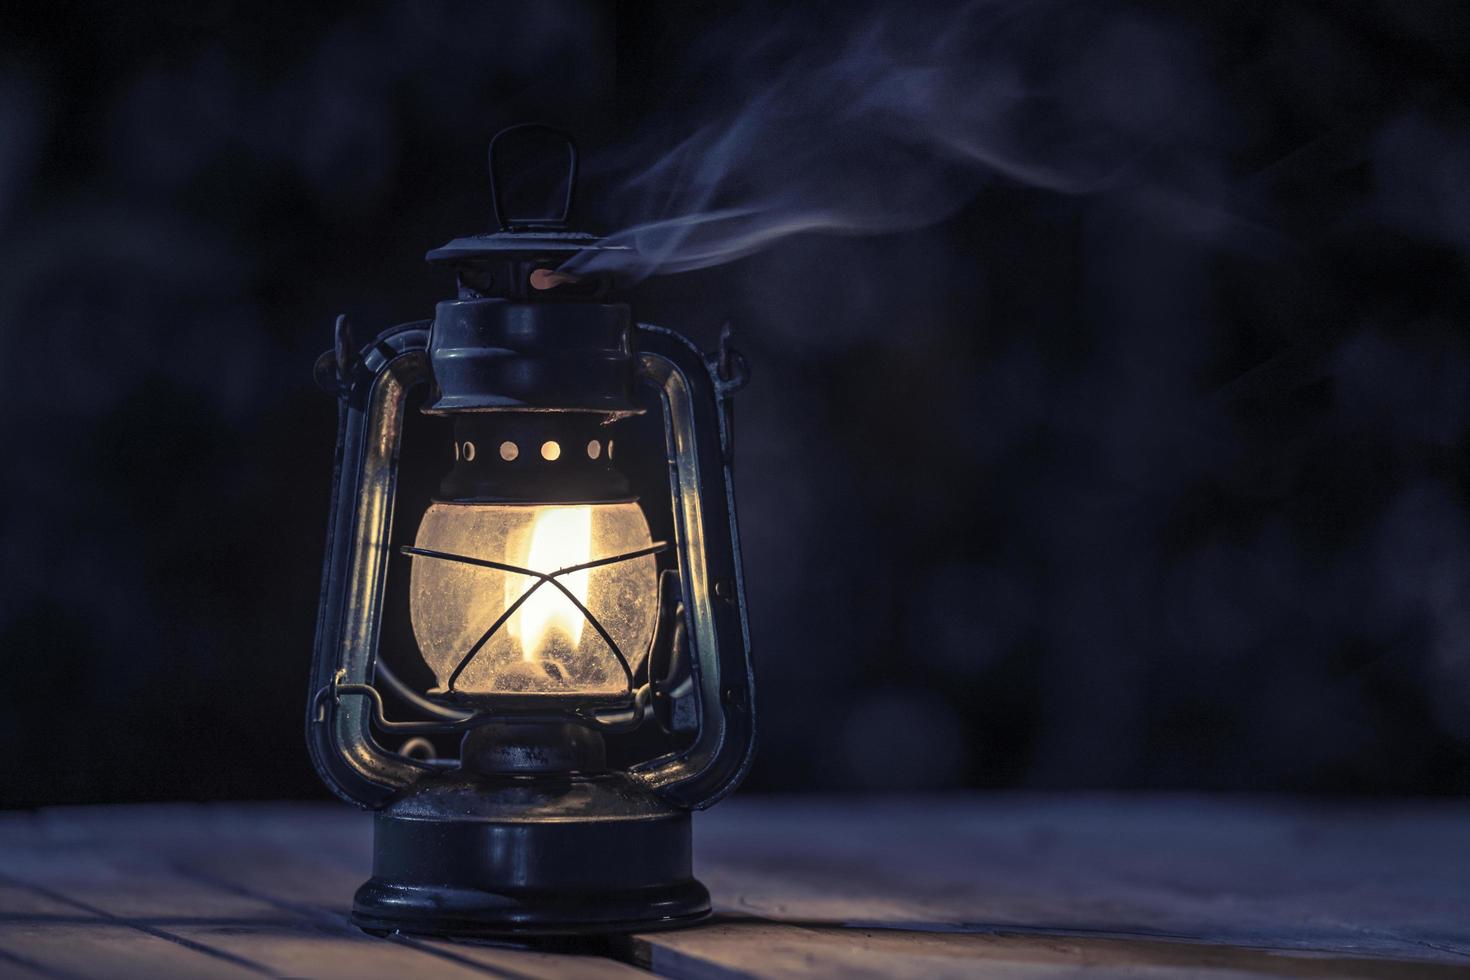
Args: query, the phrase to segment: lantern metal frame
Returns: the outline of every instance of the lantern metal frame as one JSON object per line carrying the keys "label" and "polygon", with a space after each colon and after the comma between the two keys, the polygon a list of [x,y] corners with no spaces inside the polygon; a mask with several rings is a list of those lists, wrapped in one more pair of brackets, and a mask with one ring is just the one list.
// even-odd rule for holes
{"label": "lantern metal frame", "polygon": [[[495,711],[465,712],[461,717],[427,722],[388,722],[373,682],[383,673],[377,655],[397,484],[397,460],[407,397],[413,387],[430,382],[427,321],[388,329],[348,362],[340,384],[339,436],[308,720],[310,752],[320,777],[342,799],[364,807],[378,807],[437,767],[385,749],[373,735],[372,726],[395,732],[461,731],[496,719]],[[729,794],[747,771],[753,749],[753,685],[731,470],[732,432],[725,405],[744,378],[720,375],[721,356],[706,358],[693,343],[672,330],[639,322],[636,333],[639,381],[657,388],[662,406],[680,582],[697,697],[698,736],[687,749],[640,764],[629,772],[677,806],[701,810]],[[714,493],[721,498],[714,507],[705,500]]]}
{"label": "lantern metal frame", "polygon": [[[476,936],[601,933],[670,927],[708,915],[709,894],[692,875],[689,811],[709,807],[734,789],[749,767],[754,743],[753,692],[733,491],[730,398],[744,380],[726,351],[709,358],[676,332],[640,322],[630,330],[638,383],[656,392],[663,419],[676,571],[660,575],[660,588],[677,583],[678,602],[659,601],[661,630],[674,629],[687,646],[696,724],[688,744],[615,773],[584,774],[586,728],[620,734],[643,723],[655,681],[649,652],[648,682],[635,690],[629,664],[629,698],[584,698],[565,710],[544,697],[498,698],[491,704],[446,704],[409,689],[378,657],[398,481],[399,453],[410,392],[431,381],[429,324],[418,321],[389,330],[356,352],[344,320],[339,322],[338,341],[319,374],[339,395],[339,440],[307,723],[310,757],[325,783],[342,799],[376,811],[374,875],[355,896],[353,918],[364,929]],[[562,772],[490,778],[391,751],[374,734],[459,733],[492,744],[506,718],[572,720]],[[431,717],[420,721],[389,721],[378,685],[389,688]]]}

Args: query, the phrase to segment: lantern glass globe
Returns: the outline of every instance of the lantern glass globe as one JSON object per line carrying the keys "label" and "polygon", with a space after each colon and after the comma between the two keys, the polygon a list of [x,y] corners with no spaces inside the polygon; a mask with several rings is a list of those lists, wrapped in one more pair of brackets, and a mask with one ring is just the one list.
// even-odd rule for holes
{"label": "lantern glass globe", "polygon": [[[604,695],[628,693],[628,680],[614,653],[585,613],[591,613],[616,643],[633,670],[647,651],[655,628],[658,601],[657,562],[653,553],[601,565],[594,562],[651,548],[647,521],[637,503],[554,505],[436,502],[426,510],[417,532],[410,576],[410,616],[419,651],[438,682],[431,695],[453,692],[468,695]],[[479,559],[524,570],[518,573],[439,556]],[[473,656],[456,678],[453,673],[473,650]],[[555,584],[536,577],[556,573]]]}

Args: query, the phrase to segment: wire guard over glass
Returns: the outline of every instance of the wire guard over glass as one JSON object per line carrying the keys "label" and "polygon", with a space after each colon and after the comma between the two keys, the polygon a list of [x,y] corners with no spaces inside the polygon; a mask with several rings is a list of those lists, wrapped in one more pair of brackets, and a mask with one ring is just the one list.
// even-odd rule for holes
{"label": "wire guard over glass", "polygon": [[619,664],[626,677],[629,693],[633,693],[634,683],[633,670],[617,643],[596,616],[558,579],[563,576],[663,552],[669,547],[668,542],[656,542],[649,547],[573,565],[548,573],[506,563],[412,546],[402,546],[399,551],[403,554],[454,562],[527,576],[535,580],[484,632],[463,656],[449,676],[446,687],[452,694],[455,690],[455,683],[491,638],[541,586],[549,583],[556,588],[572,603],[605,643]]}

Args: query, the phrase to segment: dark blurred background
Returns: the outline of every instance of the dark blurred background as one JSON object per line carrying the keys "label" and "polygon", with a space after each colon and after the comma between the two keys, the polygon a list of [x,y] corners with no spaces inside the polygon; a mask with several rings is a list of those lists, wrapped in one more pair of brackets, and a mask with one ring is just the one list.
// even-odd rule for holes
{"label": "dark blurred background", "polygon": [[[659,3],[8,3],[0,13],[0,315],[5,373],[0,602],[0,805],[176,798],[321,797],[301,733],[337,418],[310,373],[340,311],[367,333],[429,314],[454,285],[422,252],[489,224],[484,145],[500,126],[535,119],[575,130],[588,162],[581,221],[605,232],[654,221],[635,309],[710,346],[728,320],[755,373],[740,401],[737,475],[762,733],[750,790],[989,787],[1248,790],[1373,794],[1470,792],[1470,533],[1466,455],[1470,408],[1470,8],[1456,2],[994,3],[881,7]],[[691,238],[680,220],[723,208]]]}

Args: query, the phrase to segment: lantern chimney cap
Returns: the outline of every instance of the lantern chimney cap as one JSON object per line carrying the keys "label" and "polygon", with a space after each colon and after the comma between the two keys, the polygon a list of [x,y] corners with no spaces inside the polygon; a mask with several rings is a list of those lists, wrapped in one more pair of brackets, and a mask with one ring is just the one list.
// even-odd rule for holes
{"label": "lantern chimney cap", "polygon": [[[570,134],[549,126],[531,123],[512,126],[498,132],[489,143],[488,164],[495,231],[457,238],[425,255],[430,263],[454,263],[477,259],[498,259],[542,256],[563,258],[584,250],[629,251],[627,245],[607,245],[595,234],[569,229],[574,202],[579,165],[576,142]],[[565,191],[559,213],[515,217],[510,213],[504,195],[506,180],[504,155],[507,144],[526,144],[528,140],[562,148],[566,155]]]}

